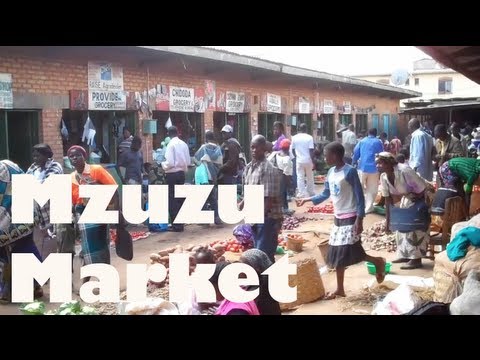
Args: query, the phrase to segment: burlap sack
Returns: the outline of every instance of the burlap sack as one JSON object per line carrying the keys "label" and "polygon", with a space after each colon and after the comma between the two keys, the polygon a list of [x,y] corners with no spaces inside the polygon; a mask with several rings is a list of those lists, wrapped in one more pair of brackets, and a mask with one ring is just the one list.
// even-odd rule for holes
{"label": "burlap sack", "polygon": [[450,303],[458,296],[462,293],[463,284],[468,274],[471,270],[480,270],[480,248],[477,248],[470,246],[465,257],[454,262],[449,260],[446,251],[442,252],[435,257],[435,264],[433,272],[434,286],[435,293],[434,296],[434,301],[446,303]]}

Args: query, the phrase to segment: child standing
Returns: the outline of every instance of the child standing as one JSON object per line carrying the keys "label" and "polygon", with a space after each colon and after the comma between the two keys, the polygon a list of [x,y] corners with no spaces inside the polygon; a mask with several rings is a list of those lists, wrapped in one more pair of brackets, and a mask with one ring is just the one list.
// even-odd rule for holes
{"label": "child standing", "polygon": [[327,164],[332,166],[327,175],[327,179],[323,193],[307,198],[297,200],[297,206],[301,206],[309,201],[317,205],[331,197],[333,202],[334,210],[334,225],[330,234],[327,262],[330,267],[335,268],[337,279],[337,288],[333,293],[329,293],[325,296],[326,300],[345,296],[344,285],[344,275],[346,267],[366,260],[375,264],[377,283],[383,282],[385,275],[385,266],[386,262],[384,258],[370,256],[366,254],[361,244],[361,234],[363,230],[363,219],[365,215],[365,201],[362,186],[356,169],[344,162],[345,149],[339,142],[332,142],[325,147],[325,159]]}

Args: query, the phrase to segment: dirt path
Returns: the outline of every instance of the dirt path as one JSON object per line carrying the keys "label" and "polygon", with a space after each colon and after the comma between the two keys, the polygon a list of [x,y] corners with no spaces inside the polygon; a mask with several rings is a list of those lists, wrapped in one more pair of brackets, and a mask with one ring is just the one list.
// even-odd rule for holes
{"label": "dirt path", "polygon": [[[120,276],[120,288],[125,290],[126,278],[126,265],[130,263],[137,264],[149,264],[149,254],[177,245],[186,246],[190,244],[205,244],[213,241],[231,238],[234,225],[227,225],[222,228],[212,227],[207,228],[199,225],[188,225],[183,233],[166,232],[162,233],[154,233],[147,238],[134,242],[134,260],[129,262],[117,257],[113,249],[112,253],[112,265],[115,266]],[[340,299],[326,301],[322,300],[309,304],[302,305],[294,311],[288,313],[293,315],[356,314],[370,312],[372,308],[343,310],[345,303]],[[345,275],[345,287],[347,296],[357,294],[362,288],[373,276],[368,274],[367,269],[363,262],[347,268]],[[333,221],[331,216],[324,217],[317,214],[306,214],[306,207],[297,210],[295,215],[299,217],[305,216],[319,219],[315,221],[307,221],[294,230],[315,230],[323,233],[320,238],[327,239]],[[427,277],[431,277],[433,266],[433,262],[429,260],[424,260],[424,268],[409,271],[401,270],[398,264],[392,265],[392,273]],[[314,256],[320,266],[324,265],[323,260],[316,245],[313,241],[305,244],[303,252],[294,255],[293,259]],[[322,276],[323,283],[327,291],[335,289],[336,280],[335,273],[331,272]],[[8,305],[0,305],[0,314],[19,314],[18,303]],[[81,285],[79,277],[79,262],[76,256],[74,263],[74,272],[73,276],[74,286],[74,294]],[[377,215],[368,215],[365,220],[364,229],[383,218]],[[394,253],[368,251],[370,255],[386,257],[387,261],[394,259]],[[55,245],[53,241],[43,246],[43,256],[54,250]],[[49,290],[47,284],[43,301],[49,302]],[[58,304],[47,304],[48,309],[56,308]],[[295,210],[295,204],[290,204]],[[74,298],[79,298],[75,294]]]}

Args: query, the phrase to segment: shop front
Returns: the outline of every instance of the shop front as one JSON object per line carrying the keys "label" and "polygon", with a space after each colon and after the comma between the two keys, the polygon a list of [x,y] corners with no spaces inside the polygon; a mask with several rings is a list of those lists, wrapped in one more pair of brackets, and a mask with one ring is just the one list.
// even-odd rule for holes
{"label": "shop front", "polygon": [[216,110],[213,114],[213,129],[216,138],[219,144],[223,142],[221,133],[221,129],[226,125],[232,126],[234,131],[233,135],[240,143],[248,160],[250,159],[251,124],[250,121],[250,102],[251,95],[243,92],[229,91],[218,91],[217,105]]}
{"label": "shop front", "polygon": [[173,126],[177,127],[179,138],[188,144],[192,157],[202,144],[204,140],[204,112],[210,109],[214,109],[215,105],[215,83],[211,81],[205,81],[205,86],[194,88],[178,86],[174,86],[166,84],[159,84],[154,88],[150,90],[149,98],[155,100],[149,105],[154,110],[151,117],[157,121],[157,130],[153,137],[153,148],[156,149],[160,148],[162,143],[167,136],[167,130],[169,126]]}
{"label": "shop front", "polygon": [[287,102],[286,98],[280,96],[275,94],[268,93],[262,95],[261,100],[260,107],[260,111],[258,114],[258,134],[265,136],[267,140],[272,142],[276,140],[276,139],[273,133],[273,124],[278,121],[286,125],[286,118],[285,114],[287,109]]}
{"label": "shop front", "polygon": [[298,133],[298,129],[301,124],[307,124],[307,133],[313,136],[312,115],[313,111],[313,107],[308,98],[304,97],[295,97],[294,100],[294,111],[291,115],[290,134],[292,136]]}
{"label": "shop front", "polygon": [[66,128],[62,133],[63,152],[65,157],[69,147],[73,145],[82,145],[90,155],[93,151],[100,157],[97,161],[104,163],[116,163],[118,159],[118,146],[124,140],[123,131],[126,127],[132,135],[140,135],[136,126],[138,117],[137,107],[134,100],[135,94],[123,91],[102,92],[107,96],[101,96],[94,91],[70,90],[70,109],[62,110],[62,118],[59,122],[59,127]]}

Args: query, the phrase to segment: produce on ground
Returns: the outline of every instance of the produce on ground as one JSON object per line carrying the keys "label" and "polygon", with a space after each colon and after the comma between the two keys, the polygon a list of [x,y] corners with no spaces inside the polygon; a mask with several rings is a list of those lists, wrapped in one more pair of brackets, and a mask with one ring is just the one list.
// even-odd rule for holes
{"label": "produce on ground", "polygon": [[333,205],[332,203],[326,203],[328,204],[314,206],[308,207],[308,210],[306,210],[310,213],[315,213],[330,214],[334,214],[334,210]]}
{"label": "produce on ground", "polygon": [[225,261],[224,253],[227,251],[238,253],[248,250],[252,246],[248,245],[244,245],[236,239],[228,239],[230,240],[214,241],[207,245],[189,245],[184,249],[181,245],[150,254],[150,263],[153,264],[158,263],[164,265],[167,270],[167,276],[166,280],[160,283],[150,282],[153,284],[161,287],[169,285],[169,253],[189,253],[190,257],[190,275],[195,269],[196,265],[194,257],[196,251],[202,248],[205,248],[213,252],[216,263],[217,262]]}
{"label": "produce on ground", "polygon": [[63,303],[57,310],[53,310],[46,312],[46,308],[43,302],[36,301],[31,303],[25,304],[20,307],[21,312],[26,315],[98,315],[98,312],[93,307],[87,306],[82,306],[79,301],[75,300],[70,302]]}
{"label": "produce on ground", "polygon": [[366,250],[386,250],[389,252],[396,252],[396,238],[395,233],[386,234],[386,223],[384,219],[375,223],[369,228],[365,230],[362,234],[362,243],[366,245]]}
{"label": "produce on ground", "polygon": [[315,221],[318,219],[304,217],[286,216],[285,215],[282,225],[282,230],[292,230],[300,226],[300,224],[309,220]]}

